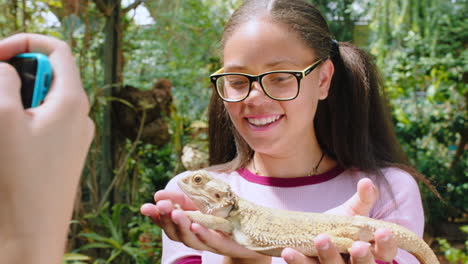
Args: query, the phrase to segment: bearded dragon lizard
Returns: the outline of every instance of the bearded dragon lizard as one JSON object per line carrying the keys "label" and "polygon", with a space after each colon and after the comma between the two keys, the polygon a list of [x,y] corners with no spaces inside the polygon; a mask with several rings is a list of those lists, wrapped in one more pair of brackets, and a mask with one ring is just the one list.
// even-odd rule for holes
{"label": "bearded dragon lizard", "polygon": [[373,242],[374,232],[379,228],[385,228],[392,231],[399,248],[403,249],[411,253],[423,264],[439,264],[438,259],[427,244],[415,234],[409,230],[396,224],[361,216],[343,216],[327,214],[299,212],[275,209],[260,206],[243,199],[231,191],[230,186],[221,180],[211,177],[207,171],[201,170],[189,174],[179,180],[178,185],[187,196],[193,201],[200,211],[189,211],[185,212],[192,221],[208,228],[220,231],[230,235],[236,242],[251,250],[267,255],[279,257],[283,248],[292,248],[308,256],[318,256],[312,238],[323,233],[328,234],[340,253],[347,253],[353,242],[357,240],[369,242]]}

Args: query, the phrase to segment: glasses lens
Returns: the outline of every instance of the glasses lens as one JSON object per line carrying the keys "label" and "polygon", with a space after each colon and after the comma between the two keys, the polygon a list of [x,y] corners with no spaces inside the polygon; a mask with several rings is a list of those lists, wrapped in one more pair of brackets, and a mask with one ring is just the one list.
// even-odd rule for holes
{"label": "glasses lens", "polygon": [[247,95],[249,91],[249,84],[250,86],[249,80],[246,76],[238,75],[232,74],[234,75],[227,75],[217,78],[217,89],[220,95],[223,99],[234,100],[240,100],[244,99]]}
{"label": "glasses lens", "polygon": [[263,87],[270,96],[277,99],[289,99],[293,98],[297,96],[298,90],[298,83],[297,79],[295,75],[291,73],[271,73],[264,76],[262,80]]}

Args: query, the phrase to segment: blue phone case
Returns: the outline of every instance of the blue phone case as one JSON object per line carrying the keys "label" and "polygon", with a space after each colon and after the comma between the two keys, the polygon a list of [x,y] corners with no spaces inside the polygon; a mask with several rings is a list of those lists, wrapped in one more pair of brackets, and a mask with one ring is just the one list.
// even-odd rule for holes
{"label": "blue phone case", "polygon": [[39,53],[23,53],[14,57],[25,58],[32,58],[36,59],[37,63],[36,80],[35,78],[34,88],[32,96],[31,107],[37,107],[44,99],[48,92],[51,83],[52,77],[52,68],[47,56],[43,54]]}

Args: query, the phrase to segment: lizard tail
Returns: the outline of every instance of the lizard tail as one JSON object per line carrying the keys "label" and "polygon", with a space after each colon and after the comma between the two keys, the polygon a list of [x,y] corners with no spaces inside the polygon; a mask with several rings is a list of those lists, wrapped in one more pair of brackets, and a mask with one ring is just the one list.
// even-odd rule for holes
{"label": "lizard tail", "polygon": [[398,248],[402,249],[410,253],[418,259],[420,263],[425,264],[440,264],[438,259],[432,250],[427,243],[416,234],[410,230],[404,227],[394,223],[389,222],[385,222],[378,220],[373,219],[371,226],[372,226],[371,231],[374,232],[379,228],[387,228],[391,230],[394,236],[397,243]]}
{"label": "lizard tail", "polygon": [[394,233],[399,248],[407,251],[413,255],[423,264],[441,264],[432,250],[420,237],[408,230],[399,230],[399,232]]}

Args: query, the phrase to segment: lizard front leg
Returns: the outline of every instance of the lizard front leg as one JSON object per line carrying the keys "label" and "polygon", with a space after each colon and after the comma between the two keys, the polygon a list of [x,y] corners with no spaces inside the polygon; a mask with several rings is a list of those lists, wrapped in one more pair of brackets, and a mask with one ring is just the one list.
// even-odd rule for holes
{"label": "lizard front leg", "polygon": [[204,214],[200,212],[196,211],[185,211],[186,215],[192,220],[190,221],[200,224],[205,227],[208,228],[220,231],[227,233],[232,233],[233,229],[233,225],[227,220],[223,218],[211,215]]}

